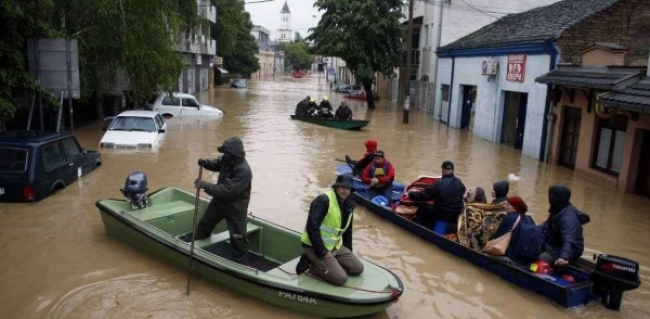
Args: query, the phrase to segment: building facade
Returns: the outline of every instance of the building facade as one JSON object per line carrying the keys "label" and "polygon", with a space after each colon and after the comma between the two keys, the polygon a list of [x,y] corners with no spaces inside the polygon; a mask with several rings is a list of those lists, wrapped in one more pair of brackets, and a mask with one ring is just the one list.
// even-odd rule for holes
{"label": "building facade", "polygon": [[[199,23],[192,38],[182,37],[179,41],[178,50],[183,53],[183,59],[185,66],[179,78],[178,85],[178,92],[188,93],[192,94],[196,92],[208,90],[210,86],[210,64],[213,63],[216,57],[216,48],[217,44],[215,39],[211,38],[209,25],[205,23]],[[212,24],[216,22],[217,14],[215,6],[211,5],[209,0],[197,0],[198,14],[200,19]]]}
{"label": "building facade", "polygon": [[258,52],[256,55],[260,69],[251,75],[251,79],[260,78],[263,76],[271,76],[277,74],[284,74],[284,52],[279,50],[278,49],[278,43],[270,40],[270,31],[262,26],[254,25],[251,31],[251,33],[255,38],[258,48]]}
{"label": "building facade", "polygon": [[278,35],[276,40],[281,43],[284,42],[291,42],[293,33],[291,29],[291,23],[290,25],[291,17],[291,12],[288,5],[286,0],[280,13],[281,18],[281,22],[280,27],[278,30]]}
{"label": "building facade", "polygon": [[642,0],[567,0],[521,13],[509,15],[468,35],[438,49],[438,58],[436,92],[440,92],[435,99],[433,111],[434,118],[454,128],[469,129],[477,136],[493,142],[507,144],[538,160],[545,160],[549,144],[549,131],[552,124],[551,107],[547,98],[548,86],[534,80],[554,69],[559,62],[578,61],[581,49],[574,45],[578,38],[581,43],[606,42],[615,39],[625,46],[632,46],[634,54],[627,55],[625,60],[634,61],[645,55],[650,39],[650,33],[644,31],[650,24],[648,17],[650,7],[641,5]]}

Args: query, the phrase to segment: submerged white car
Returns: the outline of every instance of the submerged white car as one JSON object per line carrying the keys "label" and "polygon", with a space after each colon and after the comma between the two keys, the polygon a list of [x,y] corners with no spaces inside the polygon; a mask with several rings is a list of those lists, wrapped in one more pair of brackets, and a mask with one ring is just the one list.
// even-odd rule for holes
{"label": "submerged white car", "polygon": [[221,117],[224,113],[223,111],[215,107],[199,103],[193,95],[182,93],[173,93],[173,97],[166,94],[161,94],[150,106],[152,110],[166,117],[172,116],[189,117]]}
{"label": "submerged white car", "polygon": [[106,131],[99,144],[100,149],[115,148],[143,148],[147,149],[156,148],[166,134],[167,126],[163,117],[155,111],[125,111],[114,117],[109,126],[104,130]]}

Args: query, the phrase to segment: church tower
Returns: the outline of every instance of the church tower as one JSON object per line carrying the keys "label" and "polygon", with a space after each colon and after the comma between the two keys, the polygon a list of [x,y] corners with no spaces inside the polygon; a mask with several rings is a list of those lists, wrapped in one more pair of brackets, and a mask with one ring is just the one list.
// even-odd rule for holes
{"label": "church tower", "polygon": [[281,15],[281,20],[280,27],[278,30],[278,35],[277,42],[288,42],[292,41],[292,31],[290,25],[291,12],[287,3],[287,0],[285,0],[285,3],[280,13]]}

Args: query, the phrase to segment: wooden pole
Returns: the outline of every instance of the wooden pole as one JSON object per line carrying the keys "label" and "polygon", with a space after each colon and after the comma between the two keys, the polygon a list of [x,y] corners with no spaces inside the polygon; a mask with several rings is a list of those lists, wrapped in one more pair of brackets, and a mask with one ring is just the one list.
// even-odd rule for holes
{"label": "wooden pole", "polygon": [[409,120],[410,98],[410,79],[411,75],[412,53],[413,22],[413,10],[414,2],[413,0],[409,0],[408,30],[407,45],[407,52],[405,77],[405,95],[403,115],[403,124],[408,124]]}
{"label": "wooden pole", "polygon": [[[191,280],[193,272],[193,257],[195,245],[195,236],[197,220],[199,203],[200,197],[199,198],[200,192],[200,188],[197,188],[196,191],[195,205],[193,221],[192,234],[191,246],[189,259],[189,272],[186,293],[189,297],[190,293]],[[202,177],[203,166],[200,166],[198,177],[199,181]]]}

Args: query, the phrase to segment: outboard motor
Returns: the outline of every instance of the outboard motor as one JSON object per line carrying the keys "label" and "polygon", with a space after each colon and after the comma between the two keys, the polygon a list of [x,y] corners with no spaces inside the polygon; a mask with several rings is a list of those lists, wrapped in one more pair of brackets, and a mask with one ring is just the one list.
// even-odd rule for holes
{"label": "outboard motor", "polygon": [[130,173],[126,180],[124,188],[120,190],[123,195],[128,199],[132,207],[139,209],[141,209],[147,206],[147,197],[146,192],[148,191],[147,182],[147,177],[143,172],[135,171]]}
{"label": "outboard motor", "polygon": [[600,293],[602,302],[605,307],[614,310],[619,310],[622,300],[623,292],[635,289],[639,287],[641,283],[639,275],[639,265],[637,262],[621,257],[610,255],[602,254],[593,257],[596,259],[596,267],[592,274],[595,285],[596,291]]}

